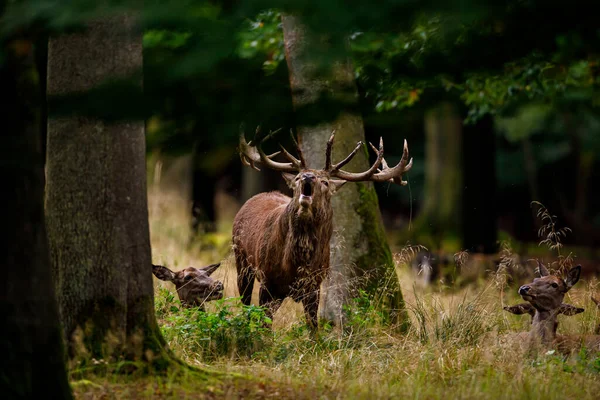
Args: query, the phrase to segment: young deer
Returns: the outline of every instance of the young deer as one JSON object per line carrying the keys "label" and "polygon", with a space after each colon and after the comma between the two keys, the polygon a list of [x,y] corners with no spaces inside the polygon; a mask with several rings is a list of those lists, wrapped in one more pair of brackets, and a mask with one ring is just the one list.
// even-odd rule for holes
{"label": "young deer", "polygon": [[164,266],[157,265],[153,265],[153,273],[159,280],[174,282],[178,296],[183,306],[188,307],[198,307],[204,310],[204,304],[208,301],[221,299],[223,296],[223,284],[209,276],[220,266],[220,262],[200,268],[189,267],[179,271],[175,272]]}
{"label": "young deer", "polygon": [[557,315],[572,307],[563,308],[563,301],[565,294],[579,281],[581,270],[581,265],[574,267],[569,270],[565,279],[555,275],[551,275],[545,266],[538,261],[539,278],[535,278],[531,283],[521,286],[517,293],[535,309],[530,332],[522,337],[527,339],[528,345],[541,345],[545,347],[554,347],[563,353],[569,353],[582,347],[594,351],[600,351],[600,335],[556,335]]}

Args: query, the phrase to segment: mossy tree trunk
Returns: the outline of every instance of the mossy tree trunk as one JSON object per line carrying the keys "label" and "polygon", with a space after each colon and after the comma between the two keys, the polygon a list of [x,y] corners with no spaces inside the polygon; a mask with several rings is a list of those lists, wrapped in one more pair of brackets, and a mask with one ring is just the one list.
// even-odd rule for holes
{"label": "mossy tree trunk", "polygon": [[[408,321],[394,264],[385,233],[374,188],[371,182],[360,183],[348,183],[334,195],[332,203],[334,214],[334,235],[331,242],[331,267],[329,275],[323,285],[320,306],[320,316],[336,323],[344,322],[343,306],[361,289],[373,296],[392,322],[406,328]],[[349,109],[358,109],[358,96],[351,61],[346,55],[333,63],[329,72],[315,69],[309,54],[314,39],[309,36],[306,28],[298,16],[284,15],[282,18],[286,56],[290,77],[294,108],[297,112],[297,128],[301,146],[309,167],[319,169],[325,167],[325,148],[332,131],[336,131],[333,159],[338,161],[350,153],[358,141],[365,141],[362,117]],[[313,103],[326,92],[349,105],[334,121],[313,125],[305,123],[315,115],[302,114],[299,110]],[[351,171],[367,170],[369,166],[367,146],[345,168]]]}
{"label": "mossy tree trunk", "polygon": [[415,240],[434,251],[441,248],[444,240],[450,239],[459,240],[461,235],[462,213],[463,167],[462,162],[462,121],[455,107],[449,103],[443,103],[428,111],[425,116],[425,178],[423,206],[415,223]]}
{"label": "mossy tree trunk", "polygon": [[[0,68],[0,86],[2,133],[0,137],[0,173],[3,178],[3,197],[5,201],[1,223],[3,248],[0,252],[0,264],[2,271],[0,286],[0,390],[2,399],[72,399],[67,377],[58,311],[51,275],[43,208],[44,176],[40,118],[40,97],[38,76],[34,61],[33,42],[26,38],[14,38],[0,44],[3,58]],[[0,1],[0,15],[4,6]]]}
{"label": "mossy tree trunk", "polygon": [[[65,336],[71,357],[80,359],[86,356],[108,358],[112,356],[144,361],[164,361],[163,342],[155,319],[147,202],[144,121],[108,122],[96,118],[53,116],[50,109],[47,150],[47,191],[46,204],[48,233],[53,271]],[[142,68],[142,33],[132,34],[135,19],[129,15],[121,15],[91,22],[86,32],[58,37],[49,42],[48,95],[59,95],[89,90],[108,79],[128,77]]]}

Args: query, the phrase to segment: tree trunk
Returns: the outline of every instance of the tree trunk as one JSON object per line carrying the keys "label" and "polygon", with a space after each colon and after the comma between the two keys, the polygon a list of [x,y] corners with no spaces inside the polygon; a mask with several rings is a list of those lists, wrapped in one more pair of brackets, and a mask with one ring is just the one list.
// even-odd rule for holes
{"label": "tree trunk", "polygon": [[5,57],[0,67],[0,96],[3,100],[0,112],[3,128],[0,137],[0,173],[3,178],[3,199],[8,202],[3,208],[2,223],[2,250],[0,254],[0,265],[4,271],[0,283],[0,343],[0,391],[3,399],[35,399],[39,398],[66,399],[72,398],[67,378],[57,305],[51,279],[51,269],[48,253],[43,204],[44,180],[43,159],[41,143],[39,82],[33,54],[33,43],[25,38],[2,44],[1,51]]}
{"label": "tree trunk", "polygon": [[454,106],[448,103],[444,103],[425,113],[425,133],[426,137],[425,160],[425,178],[423,207],[415,224],[415,230],[418,242],[435,251],[443,247],[443,241],[447,239],[459,239],[461,231],[461,212],[462,206],[461,202],[463,177],[462,152],[462,122]]}
{"label": "tree trunk", "polygon": [[[147,203],[144,122],[140,120],[106,123],[99,119],[83,117],[53,117],[50,110],[47,151],[47,196],[46,200],[48,233],[55,283],[59,297],[59,306],[70,357],[97,357],[124,356],[129,359],[150,361],[162,359],[163,342],[155,320]],[[54,95],[85,91],[110,78],[125,78],[142,67],[142,34],[130,35],[135,19],[127,14],[93,22],[85,33],[62,36],[49,42],[48,94]]]}
{"label": "tree trunk", "polygon": [[[334,235],[331,242],[331,270],[322,288],[320,316],[336,323],[343,322],[342,307],[362,289],[370,295],[382,296],[377,300],[392,322],[399,322],[404,330],[408,321],[395,268],[383,226],[376,195],[372,182],[346,184],[332,199],[334,214]],[[311,49],[306,29],[297,16],[282,16],[286,55],[295,110],[314,103],[321,94],[332,93],[339,99],[343,96],[349,104],[358,105],[357,91],[350,59],[346,57],[334,63],[329,73],[317,72],[304,50]],[[362,117],[345,109],[334,121],[311,126],[306,122],[311,116],[298,114],[298,132],[301,146],[309,168],[322,169],[325,165],[325,148],[332,131],[336,131],[333,159],[339,160],[351,152],[358,141],[365,141]],[[351,171],[366,170],[369,166],[368,153],[366,145],[346,168]]]}

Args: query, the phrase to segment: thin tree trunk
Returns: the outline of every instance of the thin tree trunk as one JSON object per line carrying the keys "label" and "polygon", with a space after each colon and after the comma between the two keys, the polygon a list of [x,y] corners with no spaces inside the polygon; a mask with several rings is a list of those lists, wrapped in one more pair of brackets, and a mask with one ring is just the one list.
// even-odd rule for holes
{"label": "thin tree trunk", "polygon": [[[50,251],[63,326],[71,357],[105,357],[125,355],[129,359],[149,360],[162,356],[163,342],[155,320],[147,203],[144,122],[140,120],[108,123],[99,119],[83,117],[54,117],[50,115],[48,130],[47,161],[47,220]],[[49,42],[48,94],[55,95],[88,90],[109,78],[126,77],[142,68],[142,34],[131,34],[134,18],[127,14],[93,22],[86,33],[62,36]]]}
{"label": "thin tree trunk", "polygon": [[428,247],[440,248],[444,239],[450,237],[460,238],[461,231],[463,174],[462,155],[462,122],[454,106],[448,103],[442,103],[425,114],[426,155],[425,166],[425,186],[423,204],[423,208],[416,222],[415,233],[425,237],[431,237],[432,241],[424,245]]}
{"label": "thin tree trunk", "polygon": [[[408,322],[401,291],[380,215],[377,196],[372,183],[347,183],[332,199],[334,214],[334,234],[331,244],[331,270],[322,288],[320,316],[338,323],[343,322],[342,306],[361,289],[378,298],[381,309],[387,312],[392,322],[400,322],[404,328]],[[289,69],[294,108],[298,111],[303,106],[314,103],[319,96],[325,93],[333,93],[336,97],[354,105],[358,104],[357,92],[351,61],[346,57],[334,63],[328,77],[321,71],[317,72],[305,51],[311,48],[311,40],[307,36],[307,31],[298,17],[286,15],[282,17],[287,64]],[[365,141],[362,117],[346,110],[334,121],[311,126],[306,123],[310,116],[298,114],[298,132],[302,149],[310,168],[321,169],[325,164],[325,148],[332,131],[336,131],[333,159],[339,160],[351,152],[358,141]],[[346,169],[353,171],[364,170],[369,167],[366,145],[365,151],[359,152]]]}
{"label": "thin tree trunk", "polygon": [[32,40],[21,39],[2,44],[3,62],[0,67],[0,85],[2,132],[0,136],[0,173],[3,178],[3,199],[8,202],[3,208],[2,223],[2,250],[0,254],[0,265],[3,269],[0,284],[0,383],[0,391],[2,399],[71,399],[72,395],[67,378],[58,312],[51,275],[43,208],[44,177],[40,119],[40,97],[37,71],[34,61]]}

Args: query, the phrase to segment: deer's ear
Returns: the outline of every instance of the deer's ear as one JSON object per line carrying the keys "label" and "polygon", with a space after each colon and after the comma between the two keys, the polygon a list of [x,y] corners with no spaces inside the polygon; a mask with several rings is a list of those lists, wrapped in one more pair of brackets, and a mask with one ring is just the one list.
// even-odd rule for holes
{"label": "deer's ear", "polygon": [[296,176],[296,175],[289,173],[283,172],[281,173],[286,182],[289,187],[292,187],[292,184]]}
{"label": "deer's ear", "polygon": [[535,314],[535,310],[533,306],[529,303],[522,303],[512,306],[507,306],[503,307],[504,310],[517,315],[528,314],[529,314],[533,316]]}
{"label": "deer's ear", "polygon": [[585,310],[582,308],[576,307],[570,304],[562,303],[559,309],[559,314],[563,314],[567,316],[572,316],[583,312]]}
{"label": "deer's ear", "polygon": [[167,281],[172,281],[175,277],[175,273],[166,267],[158,265],[152,265],[152,271],[155,276],[160,280]]}
{"label": "deer's ear", "polygon": [[337,192],[347,181],[344,180],[330,179],[329,182],[333,193]]}
{"label": "deer's ear", "polygon": [[212,264],[202,268],[200,269],[204,271],[210,276],[213,272],[215,272],[217,268],[222,264],[220,263],[215,263],[217,264]]}
{"label": "deer's ear", "polygon": [[581,271],[581,265],[577,265],[576,267],[571,268],[567,274],[565,281],[567,287],[567,291],[573,287],[578,281],[580,277]]}
{"label": "deer's ear", "polygon": [[550,275],[550,274],[546,267],[538,260],[537,259],[538,267],[538,272],[541,278],[542,277],[546,276]]}

